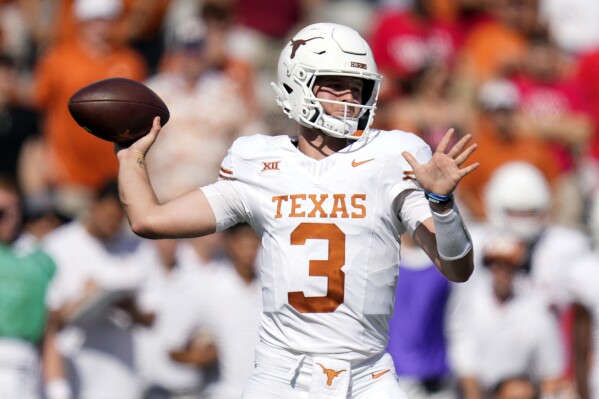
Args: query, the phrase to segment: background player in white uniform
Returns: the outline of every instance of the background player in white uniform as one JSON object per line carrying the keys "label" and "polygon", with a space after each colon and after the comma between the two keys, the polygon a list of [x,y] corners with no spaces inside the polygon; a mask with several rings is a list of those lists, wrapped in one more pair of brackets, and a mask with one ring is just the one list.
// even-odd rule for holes
{"label": "background player in white uniform", "polygon": [[526,257],[525,243],[513,235],[504,233],[500,234],[494,233],[488,240],[482,251],[483,270],[478,270],[478,283],[465,292],[453,293],[452,301],[461,303],[454,313],[455,303],[451,303],[447,318],[449,355],[451,366],[458,380],[462,397],[466,399],[488,397],[496,385],[505,380],[517,376],[526,376],[539,385],[542,397],[567,397],[557,395],[564,385],[561,378],[565,365],[565,353],[556,319],[543,300],[543,296],[536,290],[518,291],[515,282],[525,277],[519,276]]}
{"label": "background player in white uniform", "polygon": [[[535,289],[544,297],[548,305],[560,315],[571,304],[571,299],[564,284],[567,280],[567,275],[573,263],[588,256],[592,250],[587,235],[581,230],[553,222],[550,217],[554,206],[549,183],[538,169],[529,163],[518,161],[512,161],[502,166],[492,175],[486,190],[485,200],[490,223],[479,233],[472,231],[472,238],[477,249],[484,248],[486,237],[490,237],[492,231],[507,232],[515,235],[525,242],[528,252],[528,258],[524,268],[530,276],[529,283],[518,288],[522,290]],[[476,251],[474,257],[479,259]],[[528,195],[521,195],[524,191]],[[525,283],[520,280],[519,285]]]}
{"label": "background player in white uniform", "polygon": [[146,172],[144,157],[161,128],[157,117],[150,133],[127,149],[119,148],[121,198],[134,231],[145,237],[186,237],[209,234],[242,222],[248,222],[263,241],[260,258],[263,301],[260,336],[254,371],[243,398],[395,398],[404,396],[398,386],[391,358],[386,352],[388,320],[392,312],[399,260],[399,236],[407,231],[428,254],[445,277],[458,282],[467,280],[473,271],[471,240],[453,203],[452,194],[460,180],[478,166],[461,167],[475,148],[466,136],[451,149],[447,148],[452,132],[447,133],[434,155],[424,142],[410,133],[380,131],[369,128],[373,118],[380,80],[369,46],[357,32],[339,24],[313,24],[300,31],[282,51],[278,70],[277,101],[286,113],[300,124],[298,137],[257,135],[236,140],[222,164],[220,181],[162,204],[157,201]]}
{"label": "background player in white uniform", "polygon": [[[144,399],[171,399],[198,398],[204,381],[204,365],[216,362],[217,358],[216,351],[210,341],[203,346],[204,356],[193,364],[183,363],[173,359],[171,351],[189,345],[189,337],[194,335],[195,331],[184,328],[191,324],[189,320],[196,320],[195,301],[199,287],[197,281],[211,274],[203,269],[213,269],[210,266],[194,262],[184,261],[180,255],[181,240],[156,240],[154,242],[158,251],[160,264],[152,270],[145,268],[149,275],[147,280],[137,298],[141,308],[154,316],[151,325],[138,324],[134,327],[135,357],[135,365],[144,385]],[[205,353],[211,349],[213,353],[209,357]],[[172,339],[173,335],[181,340]]]}
{"label": "background player in white uniform", "polygon": [[[568,288],[573,265],[588,257],[590,250],[588,239],[582,231],[552,222],[550,216],[553,204],[550,186],[541,172],[531,164],[523,161],[513,161],[500,166],[491,177],[485,191],[485,204],[490,222],[477,226],[470,226],[475,250],[474,256],[476,265],[483,265],[483,250],[497,234],[506,234],[518,238],[526,246],[526,256],[514,281],[515,300],[521,301],[521,297],[532,296],[539,297],[557,320],[562,342],[570,344],[568,328],[572,295]],[[484,304],[472,299],[489,290],[489,277],[488,268],[477,267],[468,284],[459,286],[452,290],[453,298],[451,302],[457,304],[459,316],[450,317],[450,335],[464,335],[462,342],[466,342],[472,329],[464,319],[472,305],[462,306],[463,302],[480,304],[478,313],[486,317],[488,321],[492,320],[493,312],[480,310]],[[548,385],[567,393],[571,388],[568,383],[568,376],[564,373],[560,381]],[[477,371],[482,373],[481,354],[476,353]],[[498,378],[501,367],[496,363],[491,367]],[[517,362],[511,358],[510,367],[516,366]],[[563,349],[568,353],[573,349],[568,346]],[[531,322],[531,318],[525,315],[522,319]],[[487,334],[484,338],[488,340],[495,339]],[[503,317],[510,312],[502,310]],[[512,343],[511,350],[516,347]],[[545,356],[551,353],[547,350]],[[549,365],[553,362],[543,362]]]}
{"label": "background player in white uniform", "polygon": [[[161,296],[162,312],[158,315],[155,326],[161,336],[162,345],[171,358],[177,361],[178,367],[161,367],[155,371],[156,381],[175,381],[185,363],[203,367],[205,384],[200,395],[204,399],[239,399],[254,368],[254,351],[259,340],[258,331],[261,308],[261,288],[254,261],[261,242],[248,224],[238,224],[224,232],[224,256],[217,259],[209,266],[182,261],[179,267],[188,271],[175,287],[178,291],[171,290],[169,297]],[[153,339],[146,346],[146,352],[155,351],[150,347],[156,343]],[[193,397],[189,395],[180,399]]]}
{"label": "background player in white uniform", "polygon": [[599,398],[599,289],[599,237],[599,192],[595,192],[591,200],[589,212],[589,226],[594,250],[586,256],[573,262],[567,276],[567,283],[568,291],[573,297],[573,302],[580,307],[575,314],[574,334],[573,335],[575,345],[573,349],[576,361],[574,368],[577,378],[576,382],[581,393],[581,397]]}
{"label": "background player in white uniform", "polygon": [[[136,399],[140,397],[140,383],[134,365],[132,326],[134,322],[144,322],[145,315],[136,305],[135,297],[145,282],[146,275],[157,265],[156,254],[151,247],[151,243],[141,240],[122,229],[124,214],[119,202],[116,182],[108,182],[97,194],[90,206],[87,218],[73,221],[60,227],[45,237],[44,247],[57,263],[57,273],[48,291],[47,304],[65,327],[60,332],[58,345],[62,353],[72,364],[68,377],[77,399],[122,398]],[[109,298],[111,293],[119,296],[93,306],[86,306],[105,295]]]}

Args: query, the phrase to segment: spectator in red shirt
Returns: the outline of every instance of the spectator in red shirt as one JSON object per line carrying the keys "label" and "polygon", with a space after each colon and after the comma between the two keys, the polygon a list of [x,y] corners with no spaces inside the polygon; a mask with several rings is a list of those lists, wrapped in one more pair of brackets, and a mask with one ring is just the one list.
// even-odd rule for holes
{"label": "spectator in red shirt", "polygon": [[378,98],[380,103],[399,94],[404,94],[406,85],[410,83],[410,79],[427,65],[434,64],[451,64],[454,60],[461,43],[461,33],[457,25],[445,19],[436,18],[434,12],[434,0],[416,0],[412,9],[404,10],[382,9],[375,19],[370,41],[373,53],[380,71],[386,76]]}

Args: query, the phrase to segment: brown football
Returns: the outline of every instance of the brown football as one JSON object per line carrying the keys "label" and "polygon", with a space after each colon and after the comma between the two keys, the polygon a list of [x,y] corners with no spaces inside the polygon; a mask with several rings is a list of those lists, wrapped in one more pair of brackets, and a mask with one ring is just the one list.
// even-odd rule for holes
{"label": "brown football", "polygon": [[162,127],[166,124],[170,117],[170,113],[166,105],[158,95],[145,85],[137,81],[124,78],[110,78],[92,83],[80,89],[69,99],[68,108],[75,121],[88,132],[102,139],[124,145],[130,144],[150,131],[154,118],[160,115]]}

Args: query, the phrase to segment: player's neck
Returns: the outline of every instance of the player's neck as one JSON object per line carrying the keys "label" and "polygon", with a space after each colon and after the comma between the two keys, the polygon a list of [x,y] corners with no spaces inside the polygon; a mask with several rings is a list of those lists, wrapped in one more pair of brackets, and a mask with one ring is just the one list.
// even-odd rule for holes
{"label": "player's neck", "polygon": [[316,160],[321,160],[333,154],[346,147],[348,143],[346,139],[335,138],[327,135],[316,129],[310,129],[302,127],[300,133],[298,140],[298,149],[307,156]]}

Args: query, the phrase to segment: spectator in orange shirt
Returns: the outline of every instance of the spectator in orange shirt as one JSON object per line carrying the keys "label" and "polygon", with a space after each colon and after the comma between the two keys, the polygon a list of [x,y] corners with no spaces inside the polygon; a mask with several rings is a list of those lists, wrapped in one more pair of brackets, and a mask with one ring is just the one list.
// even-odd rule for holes
{"label": "spectator in orange shirt", "polygon": [[78,89],[95,81],[116,76],[139,80],[143,80],[146,75],[146,67],[142,58],[132,49],[115,41],[113,36],[114,26],[122,9],[121,0],[76,0],[73,11],[78,22],[76,35],[69,41],[59,44],[48,52],[40,61],[35,76],[36,84],[34,96],[35,103],[45,114],[43,131],[47,144],[48,165],[39,165],[51,174],[47,186],[59,189],[59,196],[73,200],[71,212],[75,215],[79,209],[83,209],[90,192],[99,187],[107,180],[117,175],[117,163],[111,143],[102,141],[84,132],[71,117],[66,106],[68,100]]}
{"label": "spectator in orange shirt", "polygon": [[[122,11],[113,27],[116,38],[133,46],[144,57],[152,72],[157,66],[163,51],[163,44],[162,25],[170,4],[171,0],[122,0]],[[58,43],[68,40],[77,34],[79,22],[73,12],[77,0],[56,0],[53,5],[54,9],[54,16],[52,26],[50,30],[51,41]]]}
{"label": "spectator in orange shirt", "polygon": [[478,83],[489,79],[509,76],[518,69],[527,50],[528,36],[538,28],[539,23],[538,0],[491,0],[488,7],[492,18],[474,27],[467,36],[462,54],[468,66],[469,72],[474,81]]}
{"label": "spectator in orange shirt", "polygon": [[474,128],[478,149],[472,156],[473,160],[481,163],[476,173],[463,179],[458,196],[469,212],[471,217],[478,220],[485,220],[486,216],[484,204],[484,190],[493,172],[502,165],[508,162],[517,160],[526,161],[538,168],[550,182],[554,182],[559,172],[557,164],[549,147],[543,140],[533,136],[523,135],[518,124],[518,110],[520,103],[520,97],[517,87],[508,80],[496,80],[485,83],[480,89],[478,98],[480,113]]}

